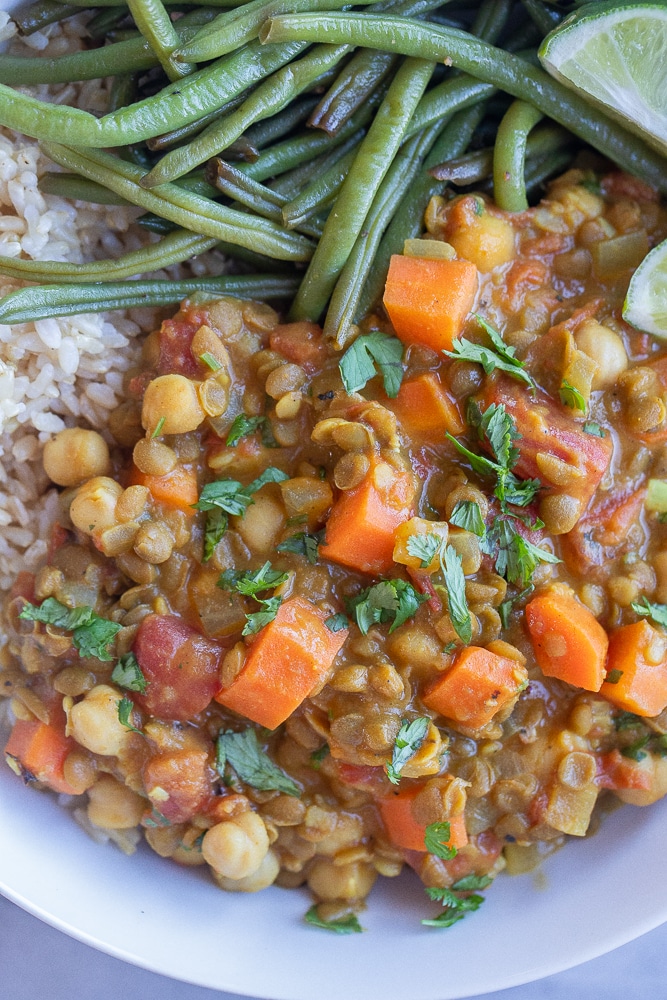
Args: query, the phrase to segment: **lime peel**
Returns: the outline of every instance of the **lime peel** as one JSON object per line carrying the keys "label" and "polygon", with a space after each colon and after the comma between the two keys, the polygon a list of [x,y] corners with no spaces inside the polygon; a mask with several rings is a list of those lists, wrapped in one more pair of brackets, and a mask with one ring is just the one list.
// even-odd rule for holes
{"label": "lime peel", "polygon": [[658,337],[667,339],[667,239],[649,253],[633,275],[628,290],[623,309],[623,319],[637,329],[650,333]]}

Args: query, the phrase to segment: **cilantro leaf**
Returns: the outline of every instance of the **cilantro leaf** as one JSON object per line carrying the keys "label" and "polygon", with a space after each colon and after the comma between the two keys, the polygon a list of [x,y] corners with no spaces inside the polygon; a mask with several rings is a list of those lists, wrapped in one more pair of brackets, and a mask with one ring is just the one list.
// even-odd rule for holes
{"label": "cilantro leaf", "polygon": [[221,509],[214,509],[208,513],[205,524],[203,555],[203,561],[207,562],[212,556],[216,547],[226,532],[228,525],[228,517]]}
{"label": "cilantro leaf", "polygon": [[647,757],[647,746],[651,738],[651,734],[646,734],[638,739],[630,745],[623,747],[620,751],[621,755],[629,759],[639,762]]}
{"label": "cilantro leaf", "polygon": [[320,747],[311,753],[309,759],[311,767],[315,770],[319,770],[322,762],[330,753],[329,744],[325,743]]}
{"label": "cilantro leaf", "polygon": [[425,890],[432,900],[441,902],[444,908],[442,913],[435,918],[422,920],[422,924],[435,927],[446,928],[463,919],[467,913],[477,911],[484,901],[484,897],[474,894],[459,897],[452,889],[430,887]]}
{"label": "cilantro leaf", "polygon": [[436,856],[444,860],[451,860],[457,855],[457,851],[456,847],[448,845],[451,835],[450,822],[435,822],[428,825],[426,828],[424,841],[427,852]]}
{"label": "cilantro leaf", "polygon": [[125,689],[137,692],[142,694],[146,692],[147,686],[146,679],[133,652],[129,652],[120,658],[113,670],[111,676],[111,680],[119,686]]}
{"label": "cilantro leaf", "polygon": [[521,600],[530,595],[534,589],[534,585],[530,585],[515,596],[504,601],[499,605],[498,610],[502,625],[504,629],[509,628],[510,620],[510,616],[514,606]]}
{"label": "cilantro leaf", "polygon": [[583,431],[590,435],[602,438],[606,437],[606,431],[601,427],[599,423],[592,421],[586,421],[583,425]]}
{"label": "cilantro leaf", "polygon": [[493,882],[493,878],[488,875],[481,875],[471,874],[461,878],[454,883],[451,888],[458,891],[464,891],[481,890],[486,888]]}
{"label": "cilantro leaf", "polygon": [[559,390],[559,394],[561,402],[568,407],[585,413],[587,410],[587,404],[585,399],[581,392],[567,380],[563,379]]}
{"label": "cilantro leaf", "polygon": [[633,602],[631,605],[632,609],[639,615],[644,616],[648,616],[654,623],[667,628],[667,605],[663,604],[652,603],[645,596],[638,602]]}
{"label": "cilantro leaf", "polygon": [[286,481],[290,478],[287,473],[272,466],[270,466],[262,472],[261,475],[245,488],[245,492],[252,495],[265,485],[272,483],[278,483]]}
{"label": "cilantro leaf", "polygon": [[342,613],[338,613],[326,619],[324,622],[325,627],[334,633],[338,632],[349,627],[349,622],[346,616]]}
{"label": "cilantro leaf", "polygon": [[[233,571],[235,577],[233,589],[246,596],[256,597],[257,594],[269,589],[273,589],[281,585],[289,579],[290,573],[273,570],[271,563],[267,561],[259,570],[238,573]],[[223,574],[220,579],[226,576]],[[220,586],[220,580],[217,585]]]}
{"label": "cilantro leaf", "polygon": [[238,778],[251,787],[261,791],[277,791],[295,797],[301,796],[301,789],[281,768],[277,766],[260,746],[255,729],[249,727],[239,733],[230,730],[219,733],[216,743],[216,768],[220,776],[224,778],[225,767],[226,763],[235,771]]}
{"label": "cilantro leaf", "polygon": [[404,719],[402,722],[394,743],[391,763],[386,764],[386,775],[393,784],[398,784],[400,780],[400,773],[409,760],[417,753],[425,738],[430,725],[430,719],[426,717],[419,717],[410,722]]}
{"label": "cilantro leaf", "polygon": [[498,332],[479,315],[475,313],[475,319],[482,328],[491,342],[490,348],[463,338],[455,338],[452,344],[453,350],[442,352],[455,360],[477,363],[482,366],[486,374],[490,374],[495,370],[499,370],[524,383],[533,390],[537,387],[535,381],[525,368],[525,364],[515,357],[515,348],[508,346]]}
{"label": "cilantro leaf", "polygon": [[433,532],[428,532],[422,535],[414,534],[409,536],[407,542],[406,546],[408,554],[421,560],[420,567],[423,569],[427,568],[438,554],[441,548],[443,542],[443,538]]}
{"label": "cilantro leaf", "polygon": [[227,438],[225,443],[227,447],[235,447],[242,438],[253,433],[266,423],[266,416],[248,416],[243,413],[239,413],[235,418],[229,430]]}
{"label": "cilantro leaf", "polygon": [[71,609],[54,598],[45,599],[39,607],[26,602],[19,616],[23,620],[31,620],[50,625],[72,632],[72,643],[82,657],[93,657],[103,661],[113,660],[109,647],[122,627],[120,624],[98,616],[91,607],[84,606]]}
{"label": "cilantro leaf", "polygon": [[304,556],[308,561],[312,565],[316,564],[318,556],[318,548],[322,541],[324,534],[324,530],[316,533],[300,532],[295,534],[288,538],[277,546],[277,551],[282,552],[289,552]]}
{"label": "cilantro leaf", "polygon": [[479,537],[484,537],[486,529],[483,517],[478,502],[465,500],[458,502],[455,506],[449,519],[450,523],[463,529],[473,533]]}
{"label": "cilantro leaf", "polygon": [[192,505],[194,509],[208,513],[205,526],[203,561],[209,561],[216,546],[222,538],[228,526],[228,516],[242,516],[253,501],[253,494],[263,486],[270,482],[280,482],[289,478],[287,474],[272,466],[266,469],[260,476],[245,488],[235,479],[224,479],[216,480],[204,486],[196,503]]}
{"label": "cilantro leaf", "polygon": [[340,934],[360,933],[364,930],[359,923],[357,916],[352,912],[334,920],[325,920],[318,915],[317,904],[314,904],[307,912],[304,917],[305,921],[313,926]]}
{"label": "cilantro leaf", "polygon": [[140,735],[144,735],[141,730],[135,727],[132,722],[132,713],[135,707],[134,702],[129,697],[125,696],[117,701],[118,715],[119,722],[126,728],[131,731]]}
{"label": "cilantro leaf", "polygon": [[265,626],[275,619],[283,599],[277,595],[268,599],[262,600],[262,610],[245,615],[247,620],[242,632],[242,636],[252,635],[258,632]]}
{"label": "cilantro leaf", "polygon": [[441,567],[447,594],[448,609],[451,623],[462,642],[467,645],[472,641],[472,622],[465,592],[465,578],[462,567],[462,558],[452,545],[448,544],[441,555]]}
{"label": "cilantro leaf", "polygon": [[391,398],[396,398],[403,376],[403,361],[404,345],[395,337],[375,330],[357,337],[340,359],[339,369],[345,390],[348,394],[359,392],[376,374],[376,365],[382,377],[385,393]]}
{"label": "cilantro leaf", "polygon": [[540,562],[559,563],[560,559],[547,550],[530,542],[519,533],[510,519],[498,517],[488,537],[489,546],[485,546],[485,551],[492,555],[495,545],[495,567],[498,574],[506,578],[509,582],[526,587]]}
{"label": "cilantro leaf", "polygon": [[420,594],[411,583],[401,579],[382,580],[382,581],[368,588],[355,597],[345,600],[349,611],[353,616],[362,634],[367,634],[372,625],[391,622],[390,633],[406,622],[418,609],[420,605],[429,599],[428,594]]}

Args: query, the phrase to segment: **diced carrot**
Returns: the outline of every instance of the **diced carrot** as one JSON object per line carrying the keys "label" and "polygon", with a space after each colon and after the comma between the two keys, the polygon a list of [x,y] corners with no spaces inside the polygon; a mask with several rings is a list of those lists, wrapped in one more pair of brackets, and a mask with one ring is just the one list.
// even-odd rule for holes
{"label": "diced carrot", "polygon": [[325,540],[318,550],[322,557],[365,573],[378,574],[389,571],[393,564],[394,534],[397,527],[414,514],[415,483],[412,474],[407,471],[398,470],[383,461],[374,461],[360,486],[342,492],[334,504],[326,526]]}
{"label": "diced carrot", "polygon": [[[417,821],[412,808],[414,800],[421,790],[418,785],[409,789],[397,791],[386,797],[379,800],[379,808],[384,825],[391,840],[396,846],[408,850],[425,852],[426,825]],[[450,827],[450,838],[446,845],[458,848],[467,845],[468,839],[463,813],[448,820]]]}
{"label": "diced carrot", "polygon": [[189,516],[194,516],[196,512],[192,505],[197,503],[198,497],[197,478],[195,470],[178,464],[173,471],[166,475],[160,477],[143,473],[134,465],[130,473],[130,484],[147,486],[155,502],[179,509]]}
{"label": "diced carrot", "polygon": [[639,766],[637,762],[623,756],[617,748],[598,757],[598,774],[595,781],[599,787],[612,790],[627,789],[636,789],[647,790],[651,788],[652,776],[647,770]]}
{"label": "diced carrot", "polygon": [[327,354],[327,347],[323,337],[322,329],[316,324],[307,321],[276,325],[270,336],[270,346],[272,350],[281,354],[290,361],[303,367],[307,372],[312,373],[322,366]]}
{"label": "diced carrot", "polygon": [[422,696],[422,700],[428,708],[471,729],[479,729],[487,725],[500,710],[510,705],[527,684],[528,676],[525,667],[516,659],[500,655],[482,647],[468,646],[457,654],[451,667],[430,684]]}
{"label": "diced carrot", "polygon": [[403,382],[395,399],[389,400],[385,404],[395,413],[404,430],[411,440],[428,441],[434,443],[443,442],[447,431],[456,437],[465,431],[465,423],[462,419],[458,405],[452,396],[448,394],[438,378],[434,373],[429,372]]}
{"label": "diced carrot", "polygon": [[543,673],[589,691],[599,691],[605,676],[605,660],[609,643],[607,634],[590,610],[565,590],[555,588],[536,597],[527,604],[525,611],[525,619],[537,661]]}
{"label": "diced carrot", "polygon": [[70,752],[76,747],[75,741],[65,736],[63,731],[53,726],[38,721],[16,720],[4,751],[13,770],[12,761],[16,763],[26,780],[33,778],[47,785],[56,792],[68,794],[78,794],[65,779],[63,770],[65,761]]}
{"label": "diced carrot", "polygon": [[282,603],[274,620],[265,626],[249,648],[243,667],[231,684],[216,695],[216,700],[224,706],[269,729],[274,729],[286,720],[312,691],[323,682],[347,636],[349,630],[331,631],[324,625],[327,615],[310,602],[300,597],[293,597]]}
{"label": "diced carrot", "polygon": [[521,438],[519,444],[519,459],[513,470],[521,478],[536,478],[559,493],[567,494],[579,501],[582,512],[595,493],[610,464],[612,452],[612,442],[609,436],[602,438],[584,432],[581,426],[545,393],[539,391],[533,396],[516,382],[504,377],[487,379],[479,401],[485,410],[490,404],[503,405],[514,421]]}
{"label": "diced carrot", "polygon": [[623,626],[615,631],[610,638],[607,662],[607,679],[602,685],[599,692],[611,702],[625,710],[644,717],[655,717],[667,707],[667,638],[650,625],[645,619],[635,623]]}
{"label": "diced carrot", "polygon": [[435,351],[450,350],[454,339],[460,334],[464,321],[473,307],[478,283],[478,274],[475,265],[465,260],[425,259],[392,255],[384,295],[383,302],[398,338],[407,344],[421,344]]}

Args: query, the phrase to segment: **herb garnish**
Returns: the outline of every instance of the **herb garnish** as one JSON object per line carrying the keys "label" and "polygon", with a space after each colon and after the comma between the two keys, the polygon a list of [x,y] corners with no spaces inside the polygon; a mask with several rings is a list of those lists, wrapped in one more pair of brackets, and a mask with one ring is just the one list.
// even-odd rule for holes
{"label": "herb garnish", "polygon": [[277,468],[270,466],[255,480],[245,487],[235,479],[219,479],[205,485],[196,504],[192,505],[194,509],[207,512],[205,531],[203,562],[209,561],[216,546],[222,538],[227,528],[229,516],[242,516],[247,508],[253,503],[253,495],[263,486],[271,482],[275,483],[287,480],[289,476]]}
{"label": "herb garnish", "polygon": [[479,504],[474,501],[469,501],[466,500],[457,502],[449,519],[450,523],[463,529],[473,533],[479,537],[484,537],[486,530],[484,521]]}
{"label": "herb garnish", "polygon": [[408,537],[406,546],[408,554],[416,558],[420,559],[420,568],[425,569],[432,563],[434,558],[439,554],[443,538],[434,532],[428,532],[425,534],[413,534]]}
{"label": "herb garnish", "polygon": [[262,610],[246,615],[246,624],[242,632],[244,636],[254,634],[275,618],[282,602],[282,597],[274,595],[268,598],[262,598],[257,595],[268,590],[272,590],[284,584],[289,578],[289,573],[274,570],[268,561],[256,571],[245,571],[227,570],[222,573],[216,584],[220,589],[228,591],[236,591],[241,594],[252,598],[262,606]]}
{"label": "herb garnish", "polygon": [[402,722],[394,743],[391,763],[387,764],[385,768],[387,776],[392,783],[397,785],[400,780],[400,773],[404,767],[420,748],[427,734],[431,720],[427,717],[418,717],[410,722],[406,718]]}
{"label": "herb garnish", "polygon": [[277,546],[277,551],[282,552],[289,552],[304,556],[312,566],[317,562],[318,552],[318,548],[321,543],[324,536],[324,530],[316,533],[300,532],[291,536]]}
{"label": "herb garnish", "polygon": [[318,915],[317,904],[314,904],[307,912],[304,917],[305,921],[313,926],[340,934],[360,933],[363,929],[359,923],[357,916],[352,912],[334,920],[325,920]]}
{"label": "herb garnish", "polygon": [[409,554],[421,560],[421,569],[429,566],[435,557],[439,558],[441,572],[450,619],[457,634],[464,644],[469,644],[472,637],[472,623],[465,591],[465,578],[462,567],[462,559],[453,545],[447,544],[446,539],[434,532],[428,532],[423,535],[413,535],[409,537],[406,546]]}
{"label": "herb garnish", "polygon": [[600,425],[600,424],[594,421],[586,421],[583,425],[583,431],[590,435],[602,438],[606,437],[606,432]]}
{"label": "herb garnish", "polygon": [[455,360],[471,362],[480,364],[487,375],[496,370],[502,371],[529,386],[532,390],[536,390],[536,384],[533,378],[525,369],[525,364],[515,357],[515,348],[508,346],[504,341],[500,333],[479,315],[475,313],[475,319],[487,335],[492,345],[490,348],[468,340],[464,338],[455,338],[452,343],[453,350],[442,352]]}
{"label": "herb garnish", "polygon": [[121,657],[113,669],[111,676],[111,680],[122,688],[143,694],[146,692],[147,684],[146,679],[133,652],[129,652]]}
{"label": "herb garnish", "polygon": [[401,579],[383,580],[366,589],[355,597],[346,599],[346,606],[364,636],[374,624],[391,622],[390,633],[394,631],[414,615],[422,603],[429,599],[428,594],[420,594],[411,583]]}
{"label": "herb garnish", "polygon": [[447,844],[451,837],[451,831],[450,822],[436,822],[429,824],[426,828],[424,841],[427,852],[436,856],[444,860],[452,860],[457,854],[457,849],[452,845]]}
{"label": "herb garnish", "polygon": [[377,330],[373,330],[356,338],[340,359],[339,369],[345,390],[348,394],[359,392],[377,374],[376,367],[382,377],[385,392],[388,397],[395,398],[400,387],[403,376],[403,361],[404,347],[399,339]]}
{"label": "herb garnish", "polygon": [[349,621],[346,615],[342,613],[338,613],[331,616],[324,621],[324,624],[327,629],[333,633],[338,632],[349,627]]}
{"label": "herb garnish", "polygon": [[114,622],[99,616],[88,606],[69,608],[53,597],[48,597],[39,607],[27,602],[18,616],[22,619],[35,621],[72,632],[72,643],[82,657],[94,657],[102,661],[109,661],[113,659],[108,647],[122,627],[119,623]]}
{"label": "herb garnish", "polygon": [[199,360],[212,371],[215,372],[219,371],[223,366],[211,352],[204,352],[199,356]]}
{"label": "herb garnish", "polygon": [[587,409],[587,404],[585,399],[581,392],[567,380],[563,378],[559,391],[560,400],[565,405],[572,409],[585,413]]}
{"label": "herb garnish", "polygon": [[160,418],[154,430],[151,435],[151,441],[159,437],[166,422],[166,416],[162,415]]}
{"label": "herb garnish", "polygon": [[117,701],[118,715],[118,719],[121,724],[129,730],[140,735],[144,735],[141,730],[135,727],[132,722],[132,713],[135,707],[134,702],[129,697],[125,696]]}
{"label": "herb garnish", "polygon": [[631,605],[632,609],[640,616],[648,616],[654,623],[663,627],[667,628],[667,605],[663,604],[659,604],[651,602],[644,596],[639,602],[633,602]]}
{"label": "herb garnish", "polygon": [[320,747],[311,753],[309,758],[311,767],[315,770],[319,770],[322,762],[330,753],[329,744],[325,743]]}
{"label": "herb garnish", "polygon": [[248,416],[243,413],[239,413],[235,418],[230,427],[225,443],[227,447],[235,447],[242,438],[253,433],[265,424],[267,418],[264,416]]}
{"label": "herb garnish", "polygon": [[278,791],[284,794],[296,797],[301,796],[301,791],[297,784],[280,768],[275,764],[264,750],[260,747],[255,729],[249,727],[241,732],[225,731],[219,734],[216,743],[216,771],[224,779],[226,765],[230,766],[241,780],[251,787],[261,791]]}
{"label": "herb garnish", "polygon": [[477,911],[484,901],[484,897],[474,894],[459,896],[454,890],[460,885],[456,882],[452,888],[444,888],[430,887],[426,888],[426,892],[430,899],[443,903],[443,911],[435,918],[421,920],[423,925],[440,928],[448,928],[465,917],[467,913]]}

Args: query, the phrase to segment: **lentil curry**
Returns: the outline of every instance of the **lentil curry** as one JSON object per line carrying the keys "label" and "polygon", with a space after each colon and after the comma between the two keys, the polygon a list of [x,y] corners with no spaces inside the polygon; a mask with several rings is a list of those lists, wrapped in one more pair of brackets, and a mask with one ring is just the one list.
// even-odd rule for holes
{"label": "lentil curry", "polygon": [[624,324],[619,313],[632,269],[667,232],[667,217],[653,191],[621,173],[595,176],[573,170],[550,186],[547,200],[521,213],[504,213],[479,194],[431,200],[426,237],[392,260],[384,303],[340,354],[311,322],[282,323],[272,308],[248,301],[189,302],[145,342],[142,368],[130,374],[125,402],[112,415],[109,440],[82,427],[62,431],[44,450],[45,471],[61,489],[61,522],[54,526],[47,564],[35,575],[20,573],[4,610],[9,637],[0,676],[16,719],[5,753],[9,766],[26,781],[69,795],[88,821],[127,846],[129,832],[141,828],[152,850],[183,865],[208,865],[219,886],[234,891],[307,884],[316,899],[309,920],[341,931],[358,929],[355,915],[379,874],[392,877],[409,864],[443,907],[431,923],[446,927],[480,904],[483,889],[500,870],[524,871],[570,835],[586,835],[607,792],[637,806],[652,803],[667,791],[667,358],[655,339]]}

